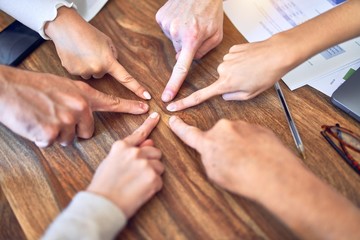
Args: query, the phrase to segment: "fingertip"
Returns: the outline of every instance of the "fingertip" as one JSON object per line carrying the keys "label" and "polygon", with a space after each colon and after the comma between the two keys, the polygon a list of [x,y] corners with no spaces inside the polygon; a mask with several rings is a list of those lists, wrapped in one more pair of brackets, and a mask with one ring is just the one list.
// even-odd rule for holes
{"label": "fingertip", "polygon": [[179,117],[175,116],[171,116],[169,119],[169,123],[170,127],[173,127],[173,125],[175,122],[176,121],[180,119]]}
{"label": "fingertip", "polygon": [[222,94],[222,96],[223,100],[227,101],[231,99],[230,98],[228,94]]}
{"label": "fingertip", "polygon": [[149,92],[148,91],[144,91],[143,93],[143,97],[144,96],[146,100],[150,100],[152,98]]}
{"label": "fingertip", "polygon": [[48,147],[50,143],[49,142],[35,141],[35,145],[40,148],[44,148]]}
{"label": "fingertip", "polygon": [[145,112],[147,112],[149,109],[149,105],[145,103],[141,102],[139,102],[139,107]]}
{"label": "fingertip", "polygon": [[168,102],[172,100],[174,96],[173,92],[171,90],[167,89],[165,89],[163,93],[161,98],[163,102]]}
{"label": "fingertip", "polygon": [[149,117],[149,118],[154,119],[158,118],[159,116],[160,115],[156,112],[154,112],[150,114]]}
{"label": "fingertip", "polygon": [[177,107],[176,103],[173,102],[169,104],[166,108],[168,111],[173,112],[177,111]]}
{"label": "fingertip", "polygon": [[134,107],[132,107],[127,111],[126,112],[134,114],[143,114],[147,112],[148,112],[149,108],[150,108],[148,104],[138,101],[140,102],[134,103],[136,104],[132,106]]}

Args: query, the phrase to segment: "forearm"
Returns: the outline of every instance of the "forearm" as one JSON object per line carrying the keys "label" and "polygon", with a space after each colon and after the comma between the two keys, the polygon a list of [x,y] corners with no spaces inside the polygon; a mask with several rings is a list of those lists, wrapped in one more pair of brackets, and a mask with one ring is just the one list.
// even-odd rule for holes
{"label": "forearm", "polygon": [[270,185],[267,185],[265,189],[254,198],[272,212],[302,238],[307,239],[360,239],[360,230],[358,226],[360,219],[360,211],[349,201],[324,183],[299,163],[288,161],[285,166],[280,167],[282,173],[274,174]]}
{"label": "forearm", "polygon": [[272,38],[284,46],[286,54],[286,59],[289,65],[289,70],[290,70],[318,53],[330,47],[360,35],[360,0],[348,0],[343,4],[308,21],[294,28],[275,35]]}

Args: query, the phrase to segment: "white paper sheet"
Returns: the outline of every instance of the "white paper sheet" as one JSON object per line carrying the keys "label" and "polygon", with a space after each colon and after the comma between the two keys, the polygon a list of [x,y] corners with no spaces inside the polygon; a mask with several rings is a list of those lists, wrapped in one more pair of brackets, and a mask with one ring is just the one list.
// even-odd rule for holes
{"label": "white paper sheet", "polygon": [[[331,0],[228,0],[224,2],[224,10],[228,17],[249,42],[260,41],[268,38],[275,33],[282,31],[287,30],[336,6]],[[288,86],[292,90],[311,82],[312,83],[336,71],[345,65],[352,63],[360,59],[360,37],[333,47],[313,57],[296,68],[283,77],[284,81]]]}
{"label": "white paper sheet", "polygon": [[344,78],[351,68],[352,71],[357,70],[360,66],[360,59],[359,59],[351,63],[347,64],[346,64],[342,66],[335,71],[328,74],[315,80],[315,81],[309,83],[308,85],[320,91],[330,97],[333,93],[345,80]]}

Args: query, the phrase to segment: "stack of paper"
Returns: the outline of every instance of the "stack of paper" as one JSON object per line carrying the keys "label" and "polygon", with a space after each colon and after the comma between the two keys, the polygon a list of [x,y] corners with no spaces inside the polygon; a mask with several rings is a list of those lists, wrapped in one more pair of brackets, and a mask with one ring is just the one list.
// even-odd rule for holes
{"label": "stack of paper", "polygon": [[[249,42],[261,41],[266,39],[276,33],[290,29],[336,6],[345,0],[245,0],[228,0],[224,2],[224,9],[226,14],[236,27]],[[307,84],[330,96],[337,87],[341,85],[349,74],[360,66],[360,37],[335,46],[313,57],[291,71],[282,78],[289,88],[293,90]]]}

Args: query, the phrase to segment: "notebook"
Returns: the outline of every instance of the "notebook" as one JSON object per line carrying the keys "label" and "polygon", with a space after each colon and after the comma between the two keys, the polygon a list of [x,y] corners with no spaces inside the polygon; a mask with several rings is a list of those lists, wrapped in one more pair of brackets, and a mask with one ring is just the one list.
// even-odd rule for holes
{"label": "notebook", "polygon": [[341,109],[360,122],[360,69],[359,69],[349,78],[332,94],[331,98],[331,102],[336,106]]}

